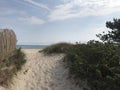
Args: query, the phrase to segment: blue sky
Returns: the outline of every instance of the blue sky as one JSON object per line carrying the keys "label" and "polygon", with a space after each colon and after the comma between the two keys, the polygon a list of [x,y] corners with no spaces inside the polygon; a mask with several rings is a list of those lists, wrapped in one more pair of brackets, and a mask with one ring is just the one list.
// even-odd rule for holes
{"label": "blue sky", "polygon": [[99,38],[96,38],[96,34],[100,33],[105,30],[106,30],[105,25],[105,21],[110,21],[114,18],[119,18],[120,16],[120,0],[0,0],[0,28],[6,28],[13,29],[15,32],[17,36],[18,42],[18,44],[50,44],[60,42],[77,42],[75,41],[85,42],[92,39],[96,39],[97,40]]}

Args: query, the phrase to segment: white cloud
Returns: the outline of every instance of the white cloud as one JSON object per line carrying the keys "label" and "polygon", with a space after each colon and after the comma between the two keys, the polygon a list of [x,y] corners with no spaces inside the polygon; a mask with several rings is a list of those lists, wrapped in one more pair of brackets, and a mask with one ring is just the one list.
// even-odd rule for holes
{"label": "white cloud", "polygon": [[35,6],[46,9],[46,10],[50,10],[46,5],[36,2],[33,0],[23,0]]}
{"label": "white cloud", "polygon": [[114,0],[116,1],[112,0],[85,0],[87,1],[83,0],[64,0],[64,4],[61,4],[55,7],[53,11],[49,13],[51,14],[48,15],[49,20],[51,21],[60,20],[64,20],[70,18],[84,17],[87,16],[96,16],[110,14],[114,12],[120,11],[120,0]]}
{"label": "white cloud", "polygon": [[22,18],[24,17],[20,18],[19,17],[19,21],[23,21],[21,22],[34,25],[40,25],[45,23],[45,21],[41,19],[37,18],[39,17],[31,16],[33,17],[28,17]]}

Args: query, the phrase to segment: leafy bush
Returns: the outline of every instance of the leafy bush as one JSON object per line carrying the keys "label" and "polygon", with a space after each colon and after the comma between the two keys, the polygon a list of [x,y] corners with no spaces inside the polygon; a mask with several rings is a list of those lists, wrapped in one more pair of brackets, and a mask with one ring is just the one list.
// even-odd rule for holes
{"label": "leafy bush", "polygon": [[[65,52],[64,52],[66,55],[64,59],[66,62],[70,72],[71,77],[72,76],[74,76],[75,79],[80,80],[78,79],[87,80],[89,87],[90,85],[91,90],[120,90],[120,56],[120,47],[111,43],[103,43],[96,41],[90,41],[86,44],[80,44],[72,45],[71,47],[67,48]],[[59,49],[63,47],[58,44],[55,45],[58,45],[56,49]],[[58,50],[52,50],[54,51],[50,50],[53,51],[50,53],[55,53],[53,52]],[[52,46],[52,49],[55,47],[53,46]]]}
{"label": "leafy bush", "polygon": [[113,44],[109,44],[95,43],[90,43],[86,44],[82,44],[78,46],[76,46],[69,50],[67,54],[66,55],[65,60],[68,62],[68,66],[70,70],[70,74],[75,75],[75,78],[86,79],[87,79],[88,83],[90,86],[92,90],[119,90],[120,88],[120,81],[119,83],[120,77],[120,54],[118,52],[120,49],[118,46],[114,46]]}
{"label": "leafy bush", "polygon": [[14,74],[15,76],[16,72],[20,70],[22,66],[26,61],[25,58],[25,54],[20,50],[22,49],[17,49],[14,56],[11,57],[2,61],[0,64],[0,85],[6,86],[7,85],[8,85],[11,80],[13,76]]}

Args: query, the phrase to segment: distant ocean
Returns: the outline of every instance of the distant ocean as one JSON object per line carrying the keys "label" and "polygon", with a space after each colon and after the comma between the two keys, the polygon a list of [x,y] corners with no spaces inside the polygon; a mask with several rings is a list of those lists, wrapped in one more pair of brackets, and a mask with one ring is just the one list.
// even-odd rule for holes
{"label": "distant ocean", "polygon": [[47,47],[49,45],[18,45],[15,47],[19,48],[26,49],[43,49]]}

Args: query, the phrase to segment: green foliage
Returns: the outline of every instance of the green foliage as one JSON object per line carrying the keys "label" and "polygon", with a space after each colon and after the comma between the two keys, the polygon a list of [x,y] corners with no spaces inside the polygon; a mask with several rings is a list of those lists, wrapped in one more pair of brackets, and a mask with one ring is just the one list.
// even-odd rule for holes
{"label": "green foliage", "polygon": [[[67,65],[69,69],[71,77],[72,76],[74,76],[75,79],[80,80],[78,79],[87,80],[89,87],[90,85],[91,90],[120,90],[120,81],[119,83],[120,77],[120,47],[113,44],[107,43],[103,43],[96,41],[92,40],[94,41],[90,41],[86,44],[78,44],[70,46],[68,45],[69,48],[68,48],[62,51],[62,53],[65,53],[66,55],[64,59],[67,64]],[[49,52],[51,53],[56,53],[57,50],[51,50],[52,49],[59,49],[63,47],[61,46],[59,45],[61,44],[56,44],[55,47],[57,47],[58,48],[54,48],[54,44],[50,50],[53,52]],[[66,46],[63,46],[66,47],[67,47],[67,44]],[[50,51],[46,51],[48,52]],[[59,53],[58,51],[57,53]]]}
{"label": "green foliage", "polygon": [[120,88],[120,81],[119,83],[120,77],[120,54],[118,54],[118,48],[120,51],[120,48],[117,46],[112,45],[114,44],[105,44],[97,42],[98,43],[93,42],[95,43],[82,44],[75,46],[71,49],[70,49],[66,55],[65,60],[67,61],[69,69],[70,69],[70,73],[72,76],[73,74],[75,78],[80,79],[87,79],[89,86],[90,84],[91,90],[119,90]]}
{"label": "green foliage", "polygon": [[116,43],[120,43],[120,19],[113,19],[113,22],[110,21],[106,22],[106,27],[112,30],[109,30],[107,34],[106,35],[103,31],[103,34],[98,34],[97,37],[99,37],[102,41],[106,42],[104,41],[109,42]]}
{"label": "green foliage", "polygon": [[[56,53],[63,53],[67,51],[72,45],[73,44],[65,43],[57,43],[59,44],[55,44],[47,47],[48,48],[43,49],[43,52],[47,54]],[[41,51],[40,50],[40,52],[41,52]]]}
{"label": "green foliage", "polygon": [[4,86],[8,85],[11,80],[13,76],[14,75],[15,75],[17,71],[21,69],[22,65],[26,62],[25,58],[25,54],[21,51],[21,48],[20,48],[16,50],[15,55],[9,58],[2,61],[0,65],[0,85],[4,85],[2,86],[6,85]]}

